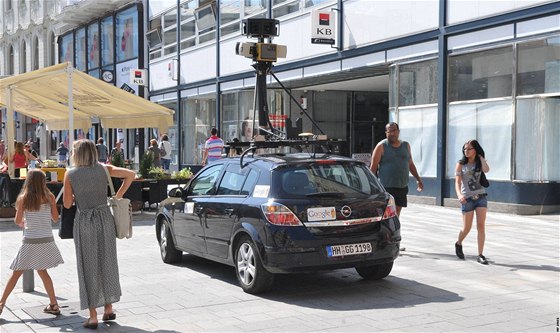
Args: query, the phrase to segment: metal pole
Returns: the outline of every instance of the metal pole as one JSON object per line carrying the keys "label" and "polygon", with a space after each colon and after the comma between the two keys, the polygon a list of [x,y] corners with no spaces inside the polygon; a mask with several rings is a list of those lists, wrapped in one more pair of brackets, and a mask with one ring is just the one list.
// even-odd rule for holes
{"label": "metal pole", "polygon": [[70,62],[68,62],[67,65],[68,90],[68,99],[69,121],[69,149],[72,149],[74,138],[74,125],[73,102],[73,95],[72,78],[73,68]]}
{"label": "metal pole", "polygon": [[[5,145],[6,151],[7,156],[10,156],[11,153],[14,152],[14,137],[15,139],[14,130],[14,121],[13,100],[12,102],[13,94],[13,89],[14,89],[11,85],[7,91],[8,96],[7,101],[5,131],[6,129],[6,141]],[[14,165],[12,162],[8,162],[8,171],[10,178],[14,178]]]}
{"label": "metal pole", "polygon": [[34,271],[32,270],[25,270],[23,274],[23,292],[33,292],[34,290]]}

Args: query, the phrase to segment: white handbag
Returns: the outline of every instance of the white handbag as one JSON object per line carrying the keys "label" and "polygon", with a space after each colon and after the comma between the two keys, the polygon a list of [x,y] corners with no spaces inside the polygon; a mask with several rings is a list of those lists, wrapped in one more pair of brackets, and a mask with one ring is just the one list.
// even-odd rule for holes
{"label": "white handbag", "polygon": [[131,208],[130,199],[124,198],[115,198],[115,192],[111,177],[106,167],[104,165],[103,167],[107,175],[109,185],[111,192],[111,197],[107,198],[108,205],[114,218],[116,229],[116,237],[120,239],[132,237],[132,215]]}

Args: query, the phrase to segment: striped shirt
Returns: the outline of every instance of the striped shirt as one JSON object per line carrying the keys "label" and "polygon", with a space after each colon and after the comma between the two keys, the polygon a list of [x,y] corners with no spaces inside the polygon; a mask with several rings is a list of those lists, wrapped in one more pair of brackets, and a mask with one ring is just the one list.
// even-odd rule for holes
{"label": "striped shirt", "polygon": [[206,151],[207,149],[207,163],[210,163],[217,160],[221,158],[222,150],[224,143],[222,139],[221,139],[217,136],[212,136],[206,141],[205,146]]}

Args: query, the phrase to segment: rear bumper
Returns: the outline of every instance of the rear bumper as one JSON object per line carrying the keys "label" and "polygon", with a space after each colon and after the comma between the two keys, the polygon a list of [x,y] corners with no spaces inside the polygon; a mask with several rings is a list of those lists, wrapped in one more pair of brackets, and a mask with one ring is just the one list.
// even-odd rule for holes
{"label": "rear bumper", "polygon": [[[378,232],[366,236],[322,239],[308,240],[304,241],[290,240],[290,246],[275,247],[271,246],[261,248],[261,257],[265,268],[272,273],[284,273],[307,272],[338,269],[361,266],[366,266],[390,262],[392,262],[399,256],[400,234],[400,230],[391,228],[388,226],[395,227],[394,223],[381,222],[382,226]],[[372,252],[365,254],[350,255],[338,257],[328,257],[327,252],[327,246],[331,245],[352,244],[364,243],[366,242],[372,243]]]}

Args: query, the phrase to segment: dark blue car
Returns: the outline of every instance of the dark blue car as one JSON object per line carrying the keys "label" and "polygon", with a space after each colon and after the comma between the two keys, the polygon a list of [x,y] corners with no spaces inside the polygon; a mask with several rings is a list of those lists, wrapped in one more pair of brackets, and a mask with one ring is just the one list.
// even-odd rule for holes
{"label": "dark blue car", "polygon": [[399,253],[400,227],[393,198],[385,190],[378,180],[363,163],[349,158],[327,154],[296,153],[259,155],[252,157],[226,158],[205,167],[184,187],[171,190],[168,198],[162,202],[156,217],[156,233],[163,261],[169,263],[180,260],[184,252],[234,266],[239,284],[248,293],[262,292],[272,287],[275,274],[355,267],[360,276],[367,279],[382,279],[390,274],[393,264]]}

